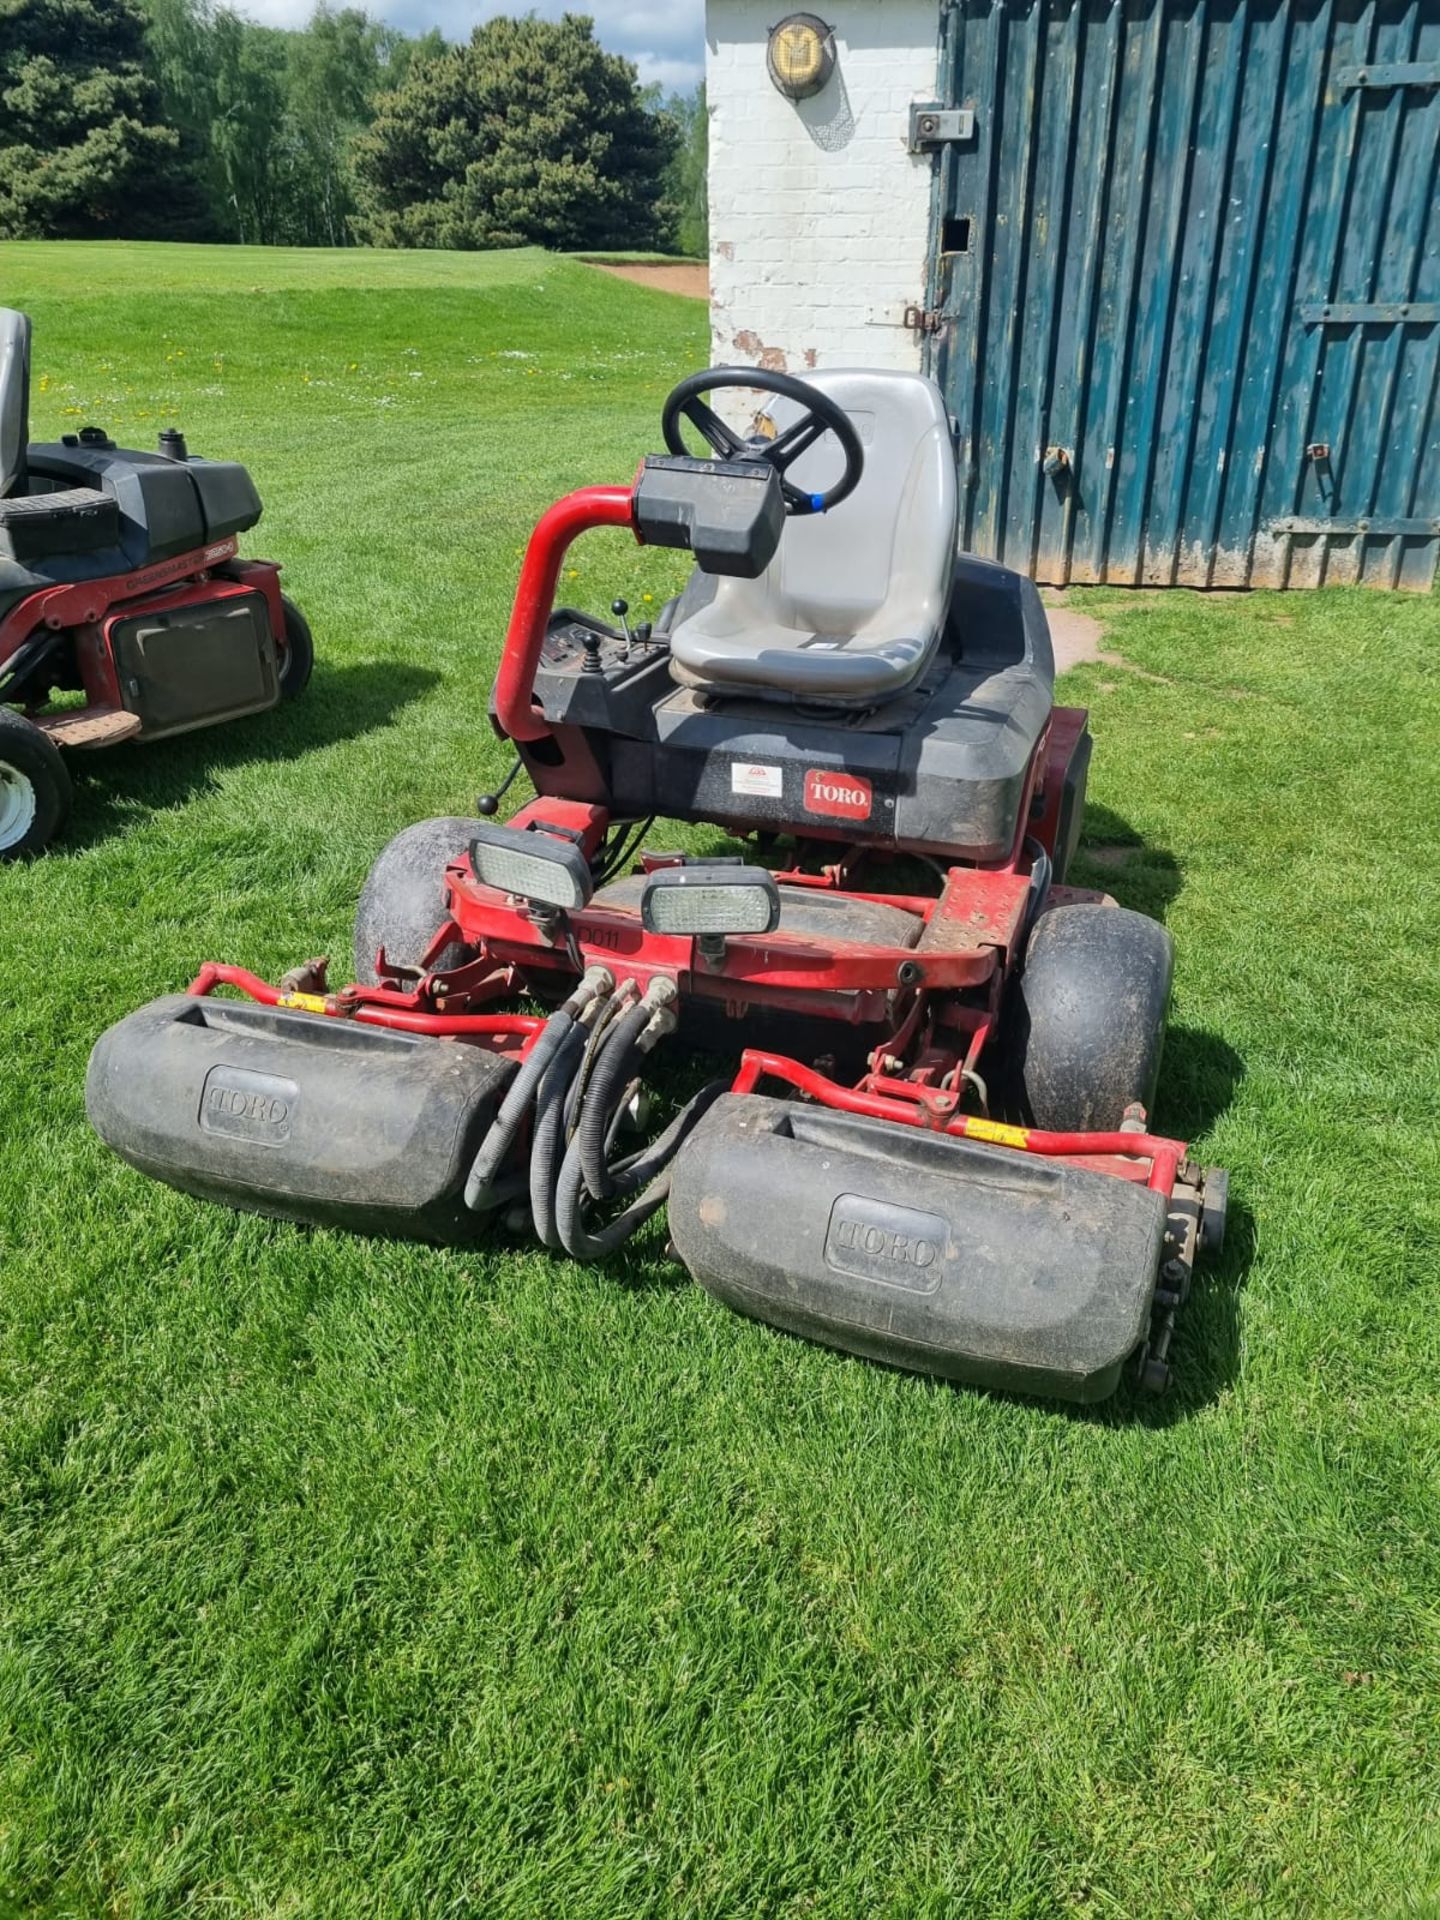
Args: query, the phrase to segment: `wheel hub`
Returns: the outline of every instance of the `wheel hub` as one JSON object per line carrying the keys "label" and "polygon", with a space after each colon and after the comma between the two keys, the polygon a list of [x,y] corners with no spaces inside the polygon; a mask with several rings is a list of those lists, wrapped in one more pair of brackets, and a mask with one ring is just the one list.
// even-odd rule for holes
{"label": "wheel hub", "polygon": [[34,786],[27,776],[8,762],[0,760],[0,853],[16,846],[30,830],[36,816],[37,798]]}

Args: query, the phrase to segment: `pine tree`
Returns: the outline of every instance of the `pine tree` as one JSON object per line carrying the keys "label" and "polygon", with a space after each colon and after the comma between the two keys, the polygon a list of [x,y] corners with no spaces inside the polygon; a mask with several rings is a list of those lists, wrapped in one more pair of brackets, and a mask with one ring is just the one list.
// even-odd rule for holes
{"label": "pine tree", "polygon": [[0,238],[128,236],[194,230],[200,206],[194,180],[181,156],[179,135],[159,119],[157,90],[146,64],[145,17],[135,0],[0,0]]}
{"label": "pine tree", "polygon": [[376,245],[481,248],[537,243],[560,249],[655,247],[664,237],[663,181],[678,138],[670,116],[646,110],[631,63],[600,48],[590,18],[568,14],[559,21],[497,18],[476,29],[469,44],[430,57],[414,56],[401,87],[380,99],[374,126],[356,142],[357,236]]}

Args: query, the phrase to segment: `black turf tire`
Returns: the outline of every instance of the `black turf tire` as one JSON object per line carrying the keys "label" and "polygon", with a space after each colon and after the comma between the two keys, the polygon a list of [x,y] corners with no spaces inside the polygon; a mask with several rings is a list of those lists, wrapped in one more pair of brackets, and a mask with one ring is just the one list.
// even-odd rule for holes
{"label": "black turf tire", "polygon": [[[417,966],[445,916],[444,867],[466,851],[481,821],[457,817],[445,817],[420,822],[397,835],[378,856],[363,887],[356,918],[354,943],[355,979],[363,985],[379,984],[374,964],[382,946],[391,964]],[[466,949],[454,942],[438,957],[437,970],[457,965],[464,959]]]}
{"label": "black turf tire", "polygon": [[46,733],[19,714],[0,706],[0,861],[16,861],[38,855],[62,829],[69,815],[73,796],[72,783],[61,753]]}
{"label": "black turf tire", "polygon": [[1110,1130],[1118,1127],[1130,1102],[1139,1101],[1151,1113],[1162,1056],[1173,966],[1173,944],[1166,930],[1150,918],[1126,909],[1087,903],[1058,907],[1041,915],[1030,940],[1021,977],[1013,984],[1002,1029],[1000,1087],[1007,1111],[1023,1124],[1058,1130]]}
{"label": "black turf tire", "polygon": [[281,595],[285,618],[285,642],[278,652],[279,681],[282,700],[297,698],[310,683],[314,662],[314,645],[308,622],[299,608],[288,596]]}

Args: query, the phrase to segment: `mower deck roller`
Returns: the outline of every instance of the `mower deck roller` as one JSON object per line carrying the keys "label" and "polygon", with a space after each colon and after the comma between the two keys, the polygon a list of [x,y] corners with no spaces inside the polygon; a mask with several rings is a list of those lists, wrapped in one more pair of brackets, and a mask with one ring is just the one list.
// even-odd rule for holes
{"label": "mower deck roller", "polygon": [[1147,1342],[1166,1236],[1183,1245],[1189,1210],[1142,1185],[1055,1161],[871,1119],[762,1097],[729,1098],[713,1107],[675,1164],[669,1214],[671,1238],[691,1275],[708,1291],[745,1315],[882,1362],[974,1384],[1080,1401],[1100,1400],[1115,1390],[1126,1362]]}
{"label": "mower deck roller", "polygon": [[409,1033],[315,1017],[303,1011],[174,995],[142,1008],[104,1034],[92,1054],[85,1093],[92,1125],[115,1151],[141,1171],[194,1195],[246,1210],[354,1231],[448,1243],[475,1239],[488,1222],[462,1202],[466,1176],[514,1071],[513,1060],[487,1049],[444,1045]]}
{"label": "mower deck roller", "polygon": [[[705,1290],[750,1317],[878,1361],[987,1387],[1089,1402],[1110,1394],[1133,1357],[1148,1388],[1167,1383],[1171,1335],[1200,1251],[1220,1244],[1225,1178],[1151,1127],[1174,961],[1164,928],[1066,880],[1082,822],[1090,743],[1084,711],[1055,707],[1048,628],[1032,583],[955,551],[958,497],[949,421],[939,390],[913,375],[827,371],[813,379],[723,369],[680,383],[662,420],[668,456],[647,459],[634,486],[582,489],[546,511],[527,549],[491,706],[497,732],[515,743],[518,766],[476,812],[409,826],[374,861],[356,920],[355,984],[332,990],[317,960],[274,985],[221,963],[101,1037],[86,1090],[95,1128],[131,1164],[192,1194],[290,1218],[446,1242],[468,1241],[496,1219],[577,1260],[603,1261],[665,1208],[673,1252]],[[693,553],[695,574],[653,626],[610,625],[553,603],[568,544],[602,526]],[[742,441],[699,398],[712,386],[759,387],[777,401],[768,428]],[[666,852],[654,815],[724,830],[705,852]],[[719,1056],[720,1075],[675,1097],[689,1048]],[[521,767],[537,793],[503,824],[493,816]],[[683,416],[720,456],[712,465],[685,450]]]}

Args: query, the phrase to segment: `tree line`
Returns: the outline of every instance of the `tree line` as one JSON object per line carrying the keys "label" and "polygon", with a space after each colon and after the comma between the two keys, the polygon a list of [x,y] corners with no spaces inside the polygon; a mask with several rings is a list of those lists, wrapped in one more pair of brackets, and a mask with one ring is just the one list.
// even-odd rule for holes
{"label": "tree line", "polygon": [[457,47],[435,32],[411,38],[355,9],[319,5],[307,28],[291,31],[259,26],[214,0],[0,0],[0,238],[107,237],[329,246],[629,248],[704,253],[706,116],[702,94],[665,99],[640,85],[632,63],[600,47],[590,18],[493,18]]}

